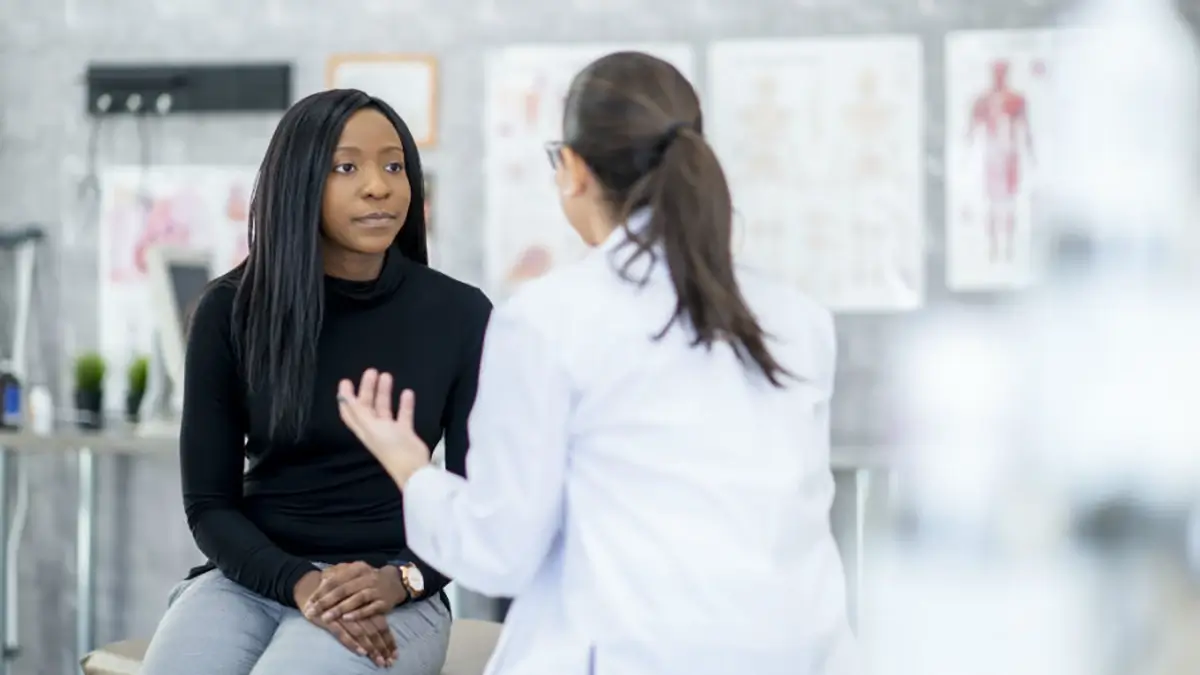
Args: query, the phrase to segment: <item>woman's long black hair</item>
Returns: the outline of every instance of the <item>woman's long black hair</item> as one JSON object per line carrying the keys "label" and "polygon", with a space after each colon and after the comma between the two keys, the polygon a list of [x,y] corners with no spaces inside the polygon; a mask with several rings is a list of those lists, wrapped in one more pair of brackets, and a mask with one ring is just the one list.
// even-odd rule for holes
{"label": "woman's long black hair", "polygon": [[240,270],[232,315],[232,334],[247,392],[265,398],[270,408],[269,438],[295,440],[303,435],[313,401],[318,342],[324,315],[324,278],[321,221],[322,200],[335,149],[347,120],[360,109],[376,109],[391,121],[401,140],[412,200],[392,251],[420,264],[428,264],[422,171],[417,146],[406,124],[388,104],[356,89],[322,91],[300,100],[284,114],[271,139],[257,177],[249,212],[249,253]]}

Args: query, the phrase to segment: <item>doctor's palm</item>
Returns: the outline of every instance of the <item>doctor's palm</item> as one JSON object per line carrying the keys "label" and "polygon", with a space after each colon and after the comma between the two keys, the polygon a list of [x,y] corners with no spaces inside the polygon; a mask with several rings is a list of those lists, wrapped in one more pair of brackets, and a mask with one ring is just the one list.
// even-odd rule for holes
{"label": "doctor's palm", "polygon": [[367,369],[356,392],[351,380],[342,380],[339,385],[338,394],[339,410],[342,420],[372,454],[391,472],[395,469],[410,471],[430,461],[430,449],[416,433],[413,424],[415,396],[411,390],[401,392],[397,413],[392,413],[392,399],[393,379],[389,373],[380,374],[373,369]]}

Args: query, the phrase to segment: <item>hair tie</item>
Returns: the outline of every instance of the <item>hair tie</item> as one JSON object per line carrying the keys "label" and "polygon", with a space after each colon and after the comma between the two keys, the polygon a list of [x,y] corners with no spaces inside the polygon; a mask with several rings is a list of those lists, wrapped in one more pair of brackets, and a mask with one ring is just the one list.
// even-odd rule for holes
{"label": "hair tie", "polygon": [[680,121],[676,121],[669,125],[662,135],[659,142],[664,148],[670,145],[671,142],[678,136],[680,131],[689,126],[687,123]]}
{"label": "hair tie", "polygon": [[692,126],[689,122],[677,121],[672,123],[649,146],[638,153],[637,161],[639,172],[643,174],[647,173],[658,165],[665,153],[678,136],[681,131]]}

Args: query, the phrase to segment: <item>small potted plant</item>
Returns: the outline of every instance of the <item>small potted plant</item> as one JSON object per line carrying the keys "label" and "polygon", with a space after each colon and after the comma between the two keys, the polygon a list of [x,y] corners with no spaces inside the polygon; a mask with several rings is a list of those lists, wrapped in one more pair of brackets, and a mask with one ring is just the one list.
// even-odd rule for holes
{"label": "small potted plant", "polygon": [[103,391],[106,365],[102,357],[96,353],[85,353],[77,358],[75,364],[75,383],[74,400],[80,428],[94,430],[103,427]]}
{"label": "small potted plant", "polygon": [[129,365],[125,409],[127,421],[136,424],[139,419],[140,410],[146,391],[148,379],[149,361],[147,357],[138,357]]}

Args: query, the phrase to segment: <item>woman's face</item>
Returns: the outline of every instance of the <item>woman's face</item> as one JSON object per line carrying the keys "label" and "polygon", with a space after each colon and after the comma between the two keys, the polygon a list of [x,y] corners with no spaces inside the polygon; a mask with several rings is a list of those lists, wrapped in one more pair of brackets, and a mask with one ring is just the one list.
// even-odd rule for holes
{"label": "woman's face", "polygon": [[383,254],[392,243],[403,225],[411,202],[411,191],[406,173],[405,158],[399,134],[386,116],[374,109],[363,109],[351,116],[345,126],[333,155],[331,170],[322,197],[322,230],[328,244],[357,254]]}

